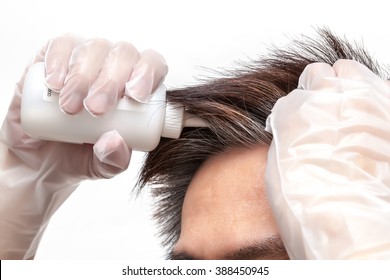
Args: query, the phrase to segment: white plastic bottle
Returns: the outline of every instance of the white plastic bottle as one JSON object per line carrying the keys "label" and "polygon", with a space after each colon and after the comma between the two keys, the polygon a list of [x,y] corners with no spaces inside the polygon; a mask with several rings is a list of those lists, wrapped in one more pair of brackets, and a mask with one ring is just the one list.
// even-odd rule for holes
{"label": "white plastic bottle", "polygon": [[[21,124],[26,133],[32,137],[47,140],[74,143],[95,143],[103,133],[116,129],[131,149],[142,151],[152,151],[158,144],[161,137],[176,138],[180,136],[183,126],[206,126],[200,119],[185,116],[183,107],[174,107],[166,103],[166,91],[164,86],[160,86],[154,93],[148,103],[140,103],[129,98],[122,98],[119,102],[116,109],[100,117],[93,117],[84,109],[79,113],[75,115],[66,114],[60,109],[58,93],[53,92],[45,86],[45,76],[44,63],[35,63],[29,70],[26,76],[24,84],[21,108]],[[188,125],[184,124],[187,118]]]}

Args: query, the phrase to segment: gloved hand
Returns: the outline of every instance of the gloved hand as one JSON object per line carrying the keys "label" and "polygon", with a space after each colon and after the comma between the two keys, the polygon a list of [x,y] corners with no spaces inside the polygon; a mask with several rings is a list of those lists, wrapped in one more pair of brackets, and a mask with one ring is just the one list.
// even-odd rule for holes
{"label": "gloved hand", "polygon": [[[116,131],[106,132],[94,146],[87,144],[81,145],[44,141],[30,138],[22,129],[20,123],[20,105],[24,78],[24,74],[17,86],[12,102],[0,133],[0,259],[28,259],[33,258],[42,235],[51,216],[84,179],[110,178],[126,169],[130,161],[131,151]],[[141,102],[147,101],[151,94],[162,82],[167,72],[166,62],[161,55],[151,50],[139,53],[132,44],[124,42],[113,44],[107,40],[97,39],[85,41],[69,35],[54,39],[47,44],[36,57],[35,62],[44,61],[46,70],[46,82],[51,89],[60,91],[59,103],[63,111],[69,114],[76,114],[85,106],[92,115],[99,116],[115,107],[118,100],[124,93]]]}
{"label": "gloved hand", "polygon": [[266,174],[266,186],[273,212],[289,255],[293,259],[390,259],[390,88],[388,82],[381,79],[367,68],[355,61],[339,60],[332,66],[323,63],[309,64],[301,75],[298,88],[285,97],[277,101],[267,121],[273,135],[273,140],[269,151]]}

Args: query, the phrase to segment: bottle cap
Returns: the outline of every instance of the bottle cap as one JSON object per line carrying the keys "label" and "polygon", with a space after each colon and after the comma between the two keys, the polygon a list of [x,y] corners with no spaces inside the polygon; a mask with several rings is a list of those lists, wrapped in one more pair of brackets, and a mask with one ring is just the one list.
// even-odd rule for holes
{"label": "bottle cap", "polygon": [[162,133],[161,136],[163,137],[176,139],[180,137],[181,132],[183,128],[184,110],[185,109],[181,106],[176,106],[169,103],[167,103],[166,106],[165,116]]}

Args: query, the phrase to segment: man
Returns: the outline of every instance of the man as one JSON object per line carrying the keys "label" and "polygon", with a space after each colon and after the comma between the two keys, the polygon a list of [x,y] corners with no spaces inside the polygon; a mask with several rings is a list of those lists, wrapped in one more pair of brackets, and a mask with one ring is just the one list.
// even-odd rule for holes
{"label": "man", "polygon": [[[158,206],[155,216],[160,225],[163,242],[171,259],[286,259],[295,253],[290,249],[286,250],[282,240],[288,230],[280,230],[284,225],[274,223],[275,205],[272,212],[269,204],[274,202],[268,199],[265,190],[264,176],[267,163],[267,155],[272,137],[265,129],[266,119],[277,100],[298,87],[299,76],[308,64],[315,62],[324,62],[332,65],[339,59],[355,59],[379,74],[381,70],[364,51],[338,38],[326,30],[320,30],[318,39],[308,39],[304,42],[295,42],[286,50],[278,49],[244,69],[199,86],[168,92],[168,102],[184,106],[189,113],[202,118],[208,124],[207,128],[185,129],[178,140],[162,139],[158,147],[148,155],[141,173],[139,184],[140,189],[147,183],[154,184],[153,192]],[[8,115],[2,130],[1,189],[3,195],[0,216],[1,228],[7,229],[0,233],[1,258],[32,258],[45,227],[50,217],[81,181],[87,178],[109,178],[127,168],[131,153],[116,131],[105,133],[95,145],[76,145],[43,141],[29,138],[20,127],[20,101],[23,78],[19,84]],[[35,61],[45,61],[48,87],[60,92],[59,104],[65,113],[76,114],[85,108],[93,115],[98,117],[113,109],[119,98],[124,94],[140,102],[146,102],[155,88],[162,82],[167,70],[166,61],[158,54],[150,50],[140,54],[130,43],[113,44],[105,40],[93,40],[81,42],[71,36],[52,40]]]}

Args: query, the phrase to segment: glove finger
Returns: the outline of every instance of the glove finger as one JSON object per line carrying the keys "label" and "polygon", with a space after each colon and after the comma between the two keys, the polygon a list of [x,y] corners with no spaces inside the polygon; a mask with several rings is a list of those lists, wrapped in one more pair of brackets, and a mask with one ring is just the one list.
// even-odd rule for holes
{"label": "glove finger", "polygon": [[369,85],[374,88],[379,92],[389,92],[389,83],[381,78],[376,74],[371,71],[368,67],[354,60],[339,59],[333,66],[338,77],[343,80],[343,87],[351,89],[354,88],[365,88]]}
{"label": "glove finger", "polygon": [[328,90],[334,88],[333,83],[335,76],[336,78],[336,73],[334,69],[328,63],[318,63],[313,63],[306,66],[299,79],[298,86],[299,89],[308,90]]}
{"label": "glove finger", "polygon": [[365,81],[368,81],[373,79],[376,80],[381,80],[377,75],[372,72],[369,68],[362,64],[356,61],[352,60],[342,59],[340,59],[334,63],[333,67],[336,73],[339,78],[350,79]]}
{"label": "glove finger", "polygon": [[103,134],[93,147],[94,155],[92,161],[92,167],[91,173],[94,174],[98,178],[110,178],[126,170],[130,162],[131,155],[131,151],[117,131],[114,130]]}
{"label": "glove finger", "polygon": [[68,34],[70,35],[63,35],[65,36],[58,37],[50,41],[46,47],[45,54],[45,59],[46,81],[47,86],[51,89],[58,92],[63,88],[64,83],[67,73],[70,59],[73,49],[81,42],[81,38]]}
{"label": "glove finger", "polygon": [[82,110],[83,106],[83,101],[87,95],[92,84],[97,78],[103,64],[103,63],[112,47],[112,43],[110,41],[103,39],[91,39],[82,44],[77,46],[72,52],[69,64],[68,73],[65,80],[65,84],[59,96],[59,102],[62,110],[70,114],[75,114]]}
{"label": "glove finger", "polygon": [[130,97],[138,101],[143,103],[147,102],[150,98],[152,93],[161,85],[165,78],[168,72],[168,67],[164,57],[160,54],[153,50],[146,50],[141,53],[140,60],[136,65],[129,80],[126,84],[125,94]]}
{"label": "glove finger", "polygon": [[92,86],[84,102],[84,106],[92,115],[99,116],[112,109],[116,106],[117,102],[124,92],[125,85],[129,78],[133,70],[134,66],[139,60],[139,54],[136,48],[132,44],[125,42],[121,42],[116,44],[110,52],[103,65],[100,74]]}

